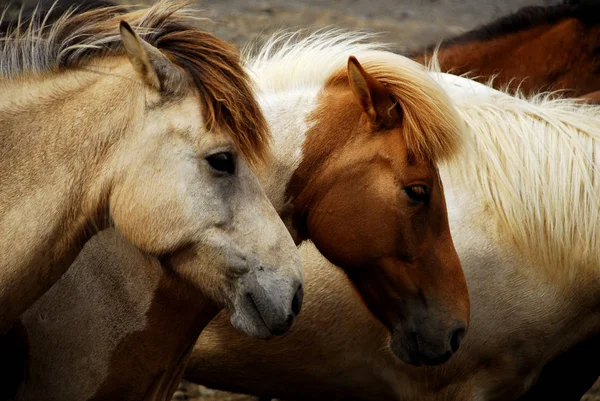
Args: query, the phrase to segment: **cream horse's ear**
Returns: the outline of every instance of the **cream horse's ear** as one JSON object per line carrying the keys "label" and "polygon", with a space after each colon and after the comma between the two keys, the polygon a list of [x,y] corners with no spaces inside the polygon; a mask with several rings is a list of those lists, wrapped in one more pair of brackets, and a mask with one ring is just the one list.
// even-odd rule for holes
{"label": "cream horse's ear", "polygon": [[157,49],[139,37],[127,22],[121,20],[120,27],[120,33],[123,45],[127,55],[134,69],[141,77],[146,84],[160,92],[174,92],[181,86],[181,82],[183,78],[180,70],[163,54]]}
{"label": "cream horse's ear", "polygon": [[397,100],[393,98],[391,93],[384,85],[364,70],[364,69],[354,56],[350,56],[348,60],[348,74],[349,84],[358,102],[363,110],[367,115],[372,124],[377,128],[390,128],[401,122],[402,114],[401,108]]}

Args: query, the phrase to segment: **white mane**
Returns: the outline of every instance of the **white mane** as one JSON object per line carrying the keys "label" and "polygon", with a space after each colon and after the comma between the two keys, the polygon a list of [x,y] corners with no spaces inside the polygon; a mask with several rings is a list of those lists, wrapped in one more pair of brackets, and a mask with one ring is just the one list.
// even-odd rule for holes
{"label": "white mane", "polygon": [[392,54],[384,51],[386,47],[384,44],[367,42],[377,35],[361,32],[346,32],[339,30],[320,30],[312,34],[305,36],[303,31],[289,32],[279,32],[270,37],[265,44],[259,47],[246,47],[243,51],[243,57],[246,61],[246,67],[251,73],[254,80],[263,91],[293,90],[294,88],[321,87],[331,75],[345,67],[349,56],[354,54],[362,64],[365,55],[382,54]]}
{"label": "white mane", "polygon": [[[582,104],[573,99],[551,98],[556,93],[542,93],[528,97],[521,94],[514,96],[507,94],[508,86],[500,91],[483,84],[458,76],[432,72],[437,81],[447,90],[472,134],[471,143],[474,149],[458,169],[453,167],[451,176],[477,191],[495,217],[499,233],[513,242],[517,249],[547,270],[547,276],[561,280],[585,277],[586,273],[595,274],[600,266],[600,171],[600,106]],[[439,70],[433,61],[428,67],[433,71]]]}

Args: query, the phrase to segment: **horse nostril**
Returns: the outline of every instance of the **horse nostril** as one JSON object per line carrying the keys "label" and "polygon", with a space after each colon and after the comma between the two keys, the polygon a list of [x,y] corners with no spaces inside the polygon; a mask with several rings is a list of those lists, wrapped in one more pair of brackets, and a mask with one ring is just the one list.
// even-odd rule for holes
{"label": "horse nostril", "polygon": [[466,332],[465,326],[461,326],[459,327],[453,331],[450,341],[450,345],[452,352],[453,353],[454,353],[458,350]]}
{"label": "horse nostril", "polygon": [[297,290],[293,298],[292,303],[292,311],[295,316],[297,316],[300,312],[302,306],[303,298],[303,287],[301,284]]}

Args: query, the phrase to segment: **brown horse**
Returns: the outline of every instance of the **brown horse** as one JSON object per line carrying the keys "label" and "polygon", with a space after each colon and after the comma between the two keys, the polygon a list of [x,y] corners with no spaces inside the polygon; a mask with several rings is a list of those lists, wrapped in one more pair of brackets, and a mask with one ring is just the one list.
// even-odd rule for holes
{"label": "brown horse", "polygon": [[437,164],[457,153],[462,142],[463,127],[445,93],[427,76],[419,65],[402,56],[368,47],[355,46],[354,40],[359,38],[325,34],[310,36],[296,43],[292,36],[284,35],[275,37],[249,59],[247,67],[260,92],[261,104],[275,137],[274,148],[278,164],[263,176],[263,184],[276,209],[281,210],[298,243],[309,238],[326,257],[344,270],[373,314],[392,332],[391,347],[393,353],[407,363],[434,365],[444,363],[458,348],[469,322],[469,297],[463,274],[450,237],[442,185],[437,172]]}
{"label": "brown horse", "polygon": [[[194,20],[180,4],[162,2],[150,9],[143,9],[123,15],[112,8],[97,9],[77,15],[66,14],[50,27],[35,17],[26,28],[19,26],[0,39],[0,138],[0,253],[0,330],[6,331],[20,314],[61,277],[89,237],[111,223],[132,243],[146,252],[160,257],[170,270],[199,289],[211,299],[232,311],[232,323],[252,335],[263,336],[285,332],[291,325],[301,298],[302,275],[295,245],[263,191],[250,166],[259,167],[268,157],[268,129],[234,48],[193,26]],[[130,21],[147,40],[140,39],[129,26]],[[256,231],[261,236],[247,236],[248,231]]]}
{"label": "brown horse", "polygon": [[461,35],[454,37],[412,52],[408,55],[421,63],[426,63],[432,59],[437,48],[437,61],[442,71],[458,75],[467,74],[477,81],[486,82],[493,78],[493,85],[497,88],[509,87],[513,92],[518,89],[526,95],[547,91],[558,91],[563,95],[576,97],[600,90],[600,2],[596,0],[581,0],[550,6],[536,6],[528,7]]}

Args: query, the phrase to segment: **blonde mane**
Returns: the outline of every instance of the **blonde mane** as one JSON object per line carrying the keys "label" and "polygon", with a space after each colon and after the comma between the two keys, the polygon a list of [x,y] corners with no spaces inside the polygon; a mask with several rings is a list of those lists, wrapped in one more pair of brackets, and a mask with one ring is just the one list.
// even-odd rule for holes
{"label": "blonde mane", "polygon": [[94,58],[124,55],[119,29],[120,20],[126,20],[142,38],[160,50],[174,63],[190,74],[198,91],[205,125],[210,132],[214,130],[229,132],[240,150],[251,163],[263,161],[267,157],[269,137],[268,127],[257,102],[249,78],[241,66],[238,52],[234,47],[211,34],[195,27],[197,18],[193,17],[193,10],[186,7],[189,2],[177,2],[161,0],[152,6],[140,8],[132,11],[120,6],[100,8],[78,13],[73,9],[66,12],[56,21],[50,24],[35,11],[28,21],[18,21],[0,40],[0,80],[13,79],[37,74],[54,73],[83,67]]}
{"label": "blonde mane", "polygon": [[328,85],[347,84],[347,64],[349,56],[355,56],[367,72],[384,84],[401,104],[403,112],[403,133],[409,150],[417,156],[434,161],[450,159],[460,149],[465,136],[462,132],[463,125],[449,98],[441,87],[429,76],[423,66],[407,58],[385,50],[386,45],[378,43],[367,43],[375,36],[367,33],[348,33],[337,30],[321,30],[302,38],[302,32],[276,34],[270,38],[266,44],[257,49],[247,48],[244,52],[248,69],[262,92],[289,90],[310,87],[324,87]]}
{"label": "blonde mane", "polygon": [[[460,91],[453,98],[461,117],[469,128],[473,150],[463,161],[463,166],[453,170],[451,176],[474,189],[495,217],[498,232],[510,240],[520,252],[542,268],[548,276],[563,281],[597,274],[600,263],[600,157],[600,106],[583,104],[576,99],[560,98],[560,92],[543,92],[529,96],[510,89],[508,85],[494,90],[492,77],[485,85],[471,80],[469,84],[484,91]],[[428,61],[428,69],[433,73],[441,73],[435,51],[432,59]]]}

